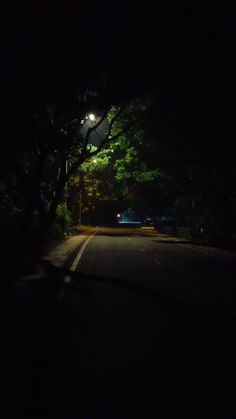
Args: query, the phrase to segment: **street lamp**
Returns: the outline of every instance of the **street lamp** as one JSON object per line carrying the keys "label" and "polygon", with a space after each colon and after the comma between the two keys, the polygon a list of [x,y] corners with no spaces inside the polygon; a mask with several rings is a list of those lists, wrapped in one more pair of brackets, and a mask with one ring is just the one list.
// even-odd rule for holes
{"label": "street lamp", "polygon": [[94,121],[95,119],[95,115],[92,113],[91,112],[88,116],[88,118],[91,120],[89,121]]}
{"label": "street lamp", "polygon": [[[96,117],[94,113],[90,113],[85,116],[85,120],[90,120],[88,121],[94,122],[96,119]],[[84,121],[84,119],[82,119],[82,124]]]}

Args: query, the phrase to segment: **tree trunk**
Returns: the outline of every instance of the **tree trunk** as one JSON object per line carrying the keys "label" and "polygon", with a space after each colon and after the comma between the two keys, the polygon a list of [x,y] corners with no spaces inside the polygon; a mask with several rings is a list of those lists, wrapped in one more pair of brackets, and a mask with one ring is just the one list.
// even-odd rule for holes
{"label": "tree trunk", "polygon": [[31,191],[27,207],[26,208],[23,220],[22,228],[22,232],[23,236],[26,240],[30,239],[30,236],[33,218],[34,212],[37,207],[38,202],[40,198],[40,185],[43,172],[46,158],[47,157],[47,153],[46,152],[42,152],[39,157],[35,170],[35,172],[33,178],[31,187]]}
{"label": "tree trunk", "polygon": [[228,197],[224,199],[223,206],[223,246],[229,250],[232,246],[233,238],[232,234],[233,218],[232,204],[230,199]]}
{"label": "tree trunk", "polygon": [[54,196],[53,196],[49,210],[44,219],[42,226],[41,232],[38,238],[38,251],[40,255],[44,246],[47,234],[50,228],[53,224],[55,220],[57,207],[63,195],[63,193],[67,180],[66,167],[64,163],[62,165],[59,176]]}

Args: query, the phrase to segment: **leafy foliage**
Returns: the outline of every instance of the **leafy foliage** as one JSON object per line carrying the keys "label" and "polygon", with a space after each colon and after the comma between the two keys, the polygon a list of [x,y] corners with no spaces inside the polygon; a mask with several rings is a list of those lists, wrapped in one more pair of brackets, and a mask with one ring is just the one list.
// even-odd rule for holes
{"label": "leafy foliage", "polygon": [[[18,231],[19,236],[29,234],[35,216],[41,225],[41,230],[47,231],[55,220],[58,206],[67,200],[74,220],[78,219],[79,193],[83,194],[84,209],[91,211],[100,201],[133,200],[140,209],[148,207],[148,201],[153,214],[170,213],[176,217],[179,228],[190,229],[192,237],[199,237],[199,231],[204,231],[204,239],[208,242],[230,242],[236,218],[236,201],[235,142],[231,141],[235,128],[227,115],[232,115],[223,93],[217,91],[214,80],[195,79],[180,73],[161,75],[152,89],[138,98],[121,101],[116,89],[109,86],[106,77],[79,82],[75,71],[72,78],[67,78],[59,65],[57,73],[44,74],[44,81],[37,74],[37,85],[42,87],[47,79],[44,91],[48,94],[42,95],[39,88],[32,98],[29,90],[26,96],[6,104],[4,114],[5,147],[1,148],[1,159],[0,210],[2,229],[7,237],[7,231]],[[98,112],[96,123],[89,122],[86,118],[91,109]]]}
{"label": "leafy foliage", "polygon": [[61,204],[60,203],[57,207],[56,216],[56,221],[60,226],[64,234],[69,232],[71,227],[72,227],[72,219],[71,214],[67,207],[65,203]]}

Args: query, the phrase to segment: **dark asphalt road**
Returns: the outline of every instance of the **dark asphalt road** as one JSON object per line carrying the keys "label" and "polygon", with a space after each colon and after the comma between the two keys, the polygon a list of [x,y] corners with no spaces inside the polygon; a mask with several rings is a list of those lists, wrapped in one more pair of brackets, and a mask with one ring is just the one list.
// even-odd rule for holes
{"label": "dark asphalt road", "polygon": [[200,303],[226,313],[236,313],[236,287],[234,286],[236,277],[236,253],[234,258],[229,253],[190,244],[186,241],[159,234],[155,230],[132,228],[105,228],[99,230],[89,243],[80,260],[77,271],[86,274],[106,276],[126,281],[131,281],[146,287],[150,287],[165,295],[196,305]]}
{"label": "dark asphalt road", "polygon": [[[227,257],[224,252],[212,251],[159,235],[154,230],[124,229],[99,229],[97,233],[89,242],[81,257],[77,272],[89,275],[101,276],[102,283],[91,280],[87,286],[85,294],[78,302],[78,297],[67,292],[64,297],[64,305],[70,308],[71,319],[78,315],[83,324],[79,336],[77,320],[67,334],[70,349],[66,369],[67,390],[70,395],[72,411],[78,404],[78,394],[83,394],[81,406],[84,413],[92,417],[99,413],[103,417],[184,417],[188,418],[217,417],[226,418],[236,414],[235,403],[236,344],[235,335],[235,317],[229,313],[234,313],[236,267],[235,260]],[[129,282],[136,286],[126,289]],[[80,383],[76,380],[82,376]]]}
{"label": "dark asphalt road", "polygon": [[[166,239],[154,232],[131,229],[101,229],[89,242],[83,253],[75,276],[57,300],[19,303],[10,311],[2,345],[5,349],[5,371],[2,404],[5,408],[3,418],[12,417],[32,418],[181,418],[236,418],[235,386],[236,366],[236,344],[234,306],[235,288],[235,261],[224,253],[200,248],[194,250],[191,245]],[[7,390],[13,399],[7,404],[5,394]]]}

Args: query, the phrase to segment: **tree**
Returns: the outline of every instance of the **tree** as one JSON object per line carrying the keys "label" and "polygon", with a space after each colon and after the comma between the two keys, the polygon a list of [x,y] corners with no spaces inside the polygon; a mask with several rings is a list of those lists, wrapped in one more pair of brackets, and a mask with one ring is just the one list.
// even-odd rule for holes
{"label": "tree", "polygon": [[[4,201],[1,210],[4,219],[9,218],[9,211],[24,219],[22,231],[30,236],[32,222],[36,215],[40,221],[41,239],[55,218],[57,205],[63,199],[64,189],[70,178],[82,173],[82,165],[99,157],[102,149],[109,158],[120,190],[124,196],[134,199],[139,195],[150,201],[155,211],[170,211],[175,212],[180,224],[192,227],[204,224],[209,231],[216,225],[221,237],[227,232],[228,236],[232,235],[232,223],[235,218],[235,167],[232,156],[235,156],[235,145],[231,145],[230,138],[234,129],[231,125],[225,123],[227,115],[220,105],[223,94],[215,90],[215,84],[210,85],[203,77],[195,80],[185,74],[175,73],[161,75],[152,83],[152,88],[137,97],[129,87],[127,95],[120,91],[121,81],[107,76],[101,73],[95,77],[85,77],[76,73],[78,66],[75,61],[74,73],[67,78],[64,62],[57,72],[47,68],[41,73],[36,75],[37,87],[32,98],[29,88],[21,101],[11,100],[5,108],[4,126],[6,134],[5,148],[1,154],[3,179],[1,185],[2,197]],[[99,115],[98,122],[84,131],[84,118],[92,110]],[[97,147],[93,149],[91,137],[99,131]],[[101,126],[108,119],[103,138],[100,134]],[[113,153],[110,157],[108,144],[112,145]],[[43,86],[45,95],[39,95]],[[219,122],[217,126],[214,120],[216,115]]]}
{"label": "tree", "polygon": [[[226,105],[226,96],[215,89],[215,85],[207,79],[201,78],[196,81],[191,77],[175,74],[165,83],[162,91],[146,97],[146,101],[142,98],[142,106],[148,103],[147,110],[143,114],[137,125],[121,138],[119,143],[125,154],[121,154],[116,163],[118,177],[121,183],[129,184],[133,191],[139,189],[139,195],[142,181],[148,181],[149,198],[152,202],[152,195],[157,195],[156,211],[171,213],[175,216],[177,225],[188,229],[190,238],[229,247],[231,242],[236,215],[235,208],[235,170],[234,157],[236,152],[235,143],[231,141],[232,132],[236,130],[227,121],[227,117],[232,110],[222,111],[221,102]],[[115,129],[120,128],[135,110],[131,105],[124,120],[119,120]]]}
{"label": "tree", "polygon": [[[22,215],[23,219],[23,225],[24,239],[27,235],[29,240],[32,230],[32,223],[36,213],[40,224],[40,229],[39,242],[42,242],[46,233],[54,221],[57,207],[63,196],[63,191],[71,176],[77,173],[82,164],[98,155],[108,144],[114,141],[134,124],[134,118],[127,123],[120,132],[112,133],[113,124],[121,116],[125,109],[126,103],[120,104],[112,118],[106,126],[99,143],[97,147],[93,147],[91,143],[92,134],[97,133],[106,119],[108,112],[108,101],[105,108],[100,107],[100,114],[93,125],[90,124],[85,131],[82,129],[84,125],[84,119],[91,107],[91,97],[94,105],[96,97],[97,107],[100,99],[96,93],[92,92],[88,92],[78,99],[76,106],[76,118],[74,107],[69,113],[67,107],[65,112],[59,112],[60,105],[57,105],[44,107],[41,112],[31,113],[31,119],[27,120],[27,124],[23,126],[23,130],[17,132],[18,137],[23,136],[25,127],[27,135],[31,136],[31,142],[24,153],[28,168],[27,179],[27,194],[29,198],[27,203],[27,196],[23,197],[23,206],[27,207]],[[3,190],[7,184],[4,183]],[[29,125],[31,128],[29,133]]]}
{"label": "tree", "polygon": [[[80,204],[82,208],[82,221],[86,224],[91,224],[91,223],[103,202],[105,206],[111,205],[111,202],[116,201],[120,198],[120,193],[118,189],[118,185],[115,179],[115,175],[111,157],[112,157],[113,151],[112,146],[108,146],[94,157],[88,160],[81,165],[76,175],[72,176],[69,180],[68,185],[68,198],[67,200],[69,209],[72,211],[74,219],[74,224],[78,223],[79,218]],[[93,145],[90,149],[97,149]]]}

